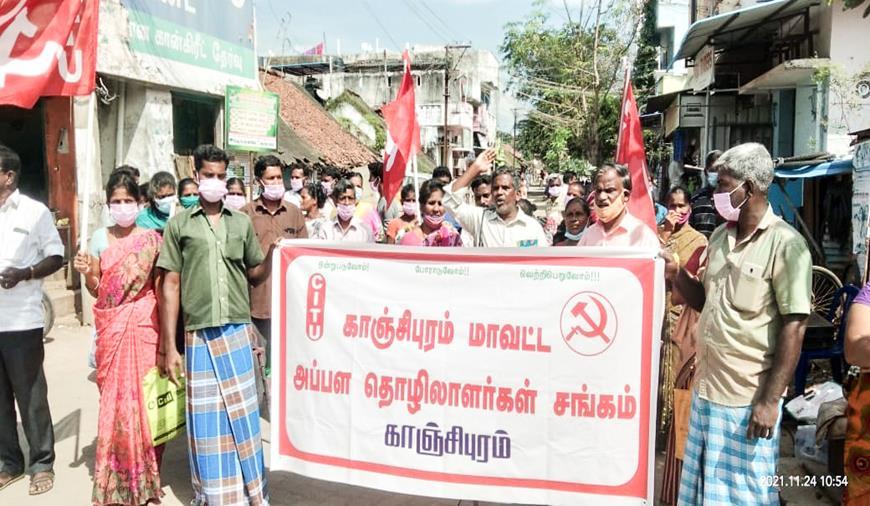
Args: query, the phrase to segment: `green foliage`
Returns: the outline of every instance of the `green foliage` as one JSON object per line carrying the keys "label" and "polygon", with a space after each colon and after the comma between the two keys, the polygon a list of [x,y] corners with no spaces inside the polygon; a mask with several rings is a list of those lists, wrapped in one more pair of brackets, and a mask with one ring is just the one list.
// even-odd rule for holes
{"label": "green foliage", "polygon": [[511,76],[509,87],[519,98],[531,104],[532,108],[527,118],[518,124],[518,147],[526,156],[544,159],[550,171],[561,171],[599,163],[614,156],[623,74],[623,61],[636,33],[638,14],[621,0],[608,3],[592,1],[580,10],[565,9],[566,22],[560,25],[551,20],[546,8],[550,3],[540,0],[526,20],[507,24],[501,49],[504,66]]}
{"label": "green foliage", "polygon": [[645,104],[648,98],[654,94],[655,86],[655,77],[654,73],[658,66],[658,49],[660,41],[656,30],[657,20],[657,0],[646,0],[643,7],[643,22],[638,43],[637,55],[634,62],[633,79],[638,104]]}
{"label": "green foliage", "polygon": [[[374,145],[368,146],[377,152],[385,148],[386,140],[386,125],[383,119],[379,116],[357,95],[350,92],[346,91],[339,96],[329,100],[326,104],[326,108],[330,113],[334,113],[341,105],[349,105],[358,111],[363,117],[375,130],[375,136]],[[340,125],[362,141],[364,136],[359,130],[351,121],[345,118],[336,118]]]}

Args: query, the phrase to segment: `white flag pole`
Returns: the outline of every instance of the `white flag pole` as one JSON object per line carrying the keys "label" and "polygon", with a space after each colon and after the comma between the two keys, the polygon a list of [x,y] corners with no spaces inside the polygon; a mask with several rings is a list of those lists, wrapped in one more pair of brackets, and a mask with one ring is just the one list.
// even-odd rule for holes
{"label": "white flag pole", "polygon": [[93,93],[89,96],[88,105],[85,140],[86,139],[84,163],[84,172],[83,183],[81,191],[82,197],[81,229],[79,231],[81,250],[87,252],[89,232],[90,210],[91,186],[93,155],[93,141],[95,108],[95,94]]}
{"label": "white flag pole", "polygon": [[[413,154],[411,161],[412,166],[413,182],[415,191],[415,195],[418,201],[420,196],[419,187],[418,171],[417,162],[417,154]],[[422,209],[419,209],[419,203],[418,205],[418,218],[422,219]]]}

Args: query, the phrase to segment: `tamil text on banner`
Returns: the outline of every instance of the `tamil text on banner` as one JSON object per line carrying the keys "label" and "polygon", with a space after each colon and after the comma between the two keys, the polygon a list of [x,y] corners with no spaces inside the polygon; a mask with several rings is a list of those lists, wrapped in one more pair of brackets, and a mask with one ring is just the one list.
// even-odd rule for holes
{"label": "tamil text on banner", "polygon": [[99,73],[188,90],[192,90],[221,96],[228,84],[257,89],[257,63],[254,47],[254,2],[242,0],[195,0],[173,1],[135,0],[104,0],[99,2],[101,19],[98,69]]}
{"label": "tamil text on banner", "polygon": [[277,149],[277,141],[279,98],[277,94],[232,86],[227,86],[225,98],[225,107],[227,146],[230,150],[241,151],[273,151]]}
{"label": "tamil text on banner", "polygon": [[652,499],[652,440],[660,317],[662,310],[662,265],[653,252],[571,248],[536,251],[434,249],[363,247],[355,249],[304,241],[286,244],[277,251],[274,267],[273,336],[278,336],[271,363],[279,368],[272,406],[272,467],[313,477],[415,495],[521,503],[606,504],[641,504]]}
{"label": "tamil text on banner", "polygon": [[31,109],[40,96],[64,96],[87,95],[94,90],[97,38],[97,2],[77,0],[14,0],[0,2],[0,104],[8,104]]}

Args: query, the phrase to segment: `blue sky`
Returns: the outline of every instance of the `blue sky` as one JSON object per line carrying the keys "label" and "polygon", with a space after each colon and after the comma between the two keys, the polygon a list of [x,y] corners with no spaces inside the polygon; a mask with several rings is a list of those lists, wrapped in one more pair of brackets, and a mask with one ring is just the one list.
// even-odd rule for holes
{"label": "blue sky", "polygon": [[[472,47],[491,50],[499,58],[498,48],[503,39],[503,28],[506,23],[525,19],[534,8],[532,0],[323,0],[317,1],[259,0],[256,5],[258,53],[264,55],[296,54],[319,43],[325,34],[327,52],[334,53],[339,39],[342,53],[355,53],[360,51],[363,43],[375,46],[377,40],[380,48],[395,51],[403,49],[406,44],[442,46],[448,42],[471,42]],[[500,103],[499,126],[503,131],[509,128],[505,121],[512,116],[509,109],[514,106],[508,98]],[[560,23],[565,16],[561,0],[548,0],[548,6],[553,9],[553,20]],[[579,3],[573,0],[568,4]]]}

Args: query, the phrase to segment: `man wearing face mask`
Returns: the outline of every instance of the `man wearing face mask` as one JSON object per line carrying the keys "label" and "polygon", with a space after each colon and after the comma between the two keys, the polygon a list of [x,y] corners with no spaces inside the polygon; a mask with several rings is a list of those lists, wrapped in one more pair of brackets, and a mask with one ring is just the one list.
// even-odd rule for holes
{"label": "man wearing face mask", "polygon": [[149,206],[140,211],[136,219],[136,225],[141,228],[163,231],[178,201],[175,195],[176,191],[175,177],[168,172],[161,171],[154,174],[149,182],[148,187]]}
{"label": "man wearing face mask", "polygon": [[692,211],[691,226],[706,236],[708,239],[717,226],[724,222],[723,218],[717,214],[715,208],[713,200],[713,194],[716,188],[718,181],[718,175],[716,162],[723,152],[717,150],[713,150],[706,156],[704,176],[705,180],[703,186],[691,197]]}
{"label": "man wearing face mask", "polygon": [[331,219],[335,216],[336,208],[336,202],[332,196],[335,185],[340,176],[339,171],[336,167],[330,166],[324,166],[320,172],[320,183],[324,192],[328,197],[324,206],[321,212],[323,215]]}
{"label": "man wearing face mask", "polygon": [[552,240],[563,220],[563,211],[566,193],[568,188],[568,184],[563,184],[561,176],[557,174],[551,175],[547,183],[545,214],[545,222],[544,229],[550,243],[552,244]]}
{"label": "man wearing face mask", "polygon": [[471,166],[450,185],[446,186],[443,205],[452,211],[462,227],[463,231],[467,231],[471,239],[471,245],[478,247],[548,247],[547,239],[541,226],[536,219],[523,213],[518,206],[517,191],[519,184],[519,178],[505,168],[496,169],[491,176],[492,200],[493,207],[483,208],[469,204],[466,199],[469,185],[479,175],[490,170],[496,158],[496,151],[490,148],[480,154]]}
{"label": "man wearing face mask", "polygon": [[[0,255],[0,309],[4,317],[0,320],[0,402],[0,489],[22,478],[27,470],[31,475],[30,495],[46,493],[54,483],[53,464],[55,459],[53,427],[47,397],[47,385],[43,370],[43,332],[42,279],[62,268],[64,248],[49,210],[42,204],[20,193],[18,185],[22,170],[21,159],[10,149],[0,144]],[[28,469],[18,441],[16,415],[16,401],[29,449]]]}
{"label": "man wearing face mask", "polygon": [[301,208],[301,197],[299,193],[304,186],[307,185],[310,175],[310,169],[298,163],[290,165],[290,190],[285,193],[284,199],[299,208]]}
{"label": "man wearing face mask", "polygon": [[337,204],[337,217],[322,227],[317,238],[322,240],[344,242],[373,243],[374,239],[369,228],[354,216],[356,205],[356,197],[354,185],[348,180],[341,180],[334,186],[333,197]]}
{"label": "man wearing face mask", "polygon": [[[161,372],[176,384],[180,368],[187,378],[188,419],[187,430],[195,504],[223,504],[243,502],[267,505],[268,497],[261,439],[254,359],[250,334],[251,316],[249,285],[257,286],[269,278],[273,250],[278,241],[270,244],[265,258],[248,215],[223,206],[229,157],[224,151],[212,145],[202,145],[193,152],[199,188],[200,204],[177,215],[168,222],[157,266],[165,271],[159,311],[163,342],[158,355]],[[176,332],[180,303],[183,308],[186,363],[175,348]],[[281,200],[283,193],[271,196]],[[219,459],[224,465],[213,465]]]}
{"label": "man wearing face mask", "polygon": [[597,170],[593,178],[594,186],[593,199],[597,221],[588,227],[577,246],[642,247],[659,250],[660,244],[657,236],[647,225],[632,215],[627,207],[632,188],[631,176],[626,166],[615,164],[605,164]]}
{"label": "man wearing face mask", "polygon": [[717,211],[728,221],[711,235],[706,256],[706,268],[699,279],[694,278],[671,257],[666,254],[666,276],[690,306],[701,312],[697,330],[697,353],[691,413],[679,494],[680,504],[779,504],[778,492],[765,478],[776,474],[779,451],[779,428],[783,396],[792,378],[800,354],[807,318],[811,309],[812,259],[803,236],[774,213],[768,202],[768,189],[774,178],[772,159],[763,145],[748,142],[728,150],[719,159],[717,189],[713,196]]}
{"label": "man wearing face mask", "polygon": [[[241,211],[249,216],[259,243],[265,253],[276,240],[298,238],[303,239],[308,237],[304,216],[298,207],[286,201],[283,179],[283,165],[279,159],[271,154],[257,159],[254,166],[254,176],[261,188],[260,197],[244,206]],[[271,343],[271,274],[264,282],[251,288],[251,312],[252,322],[266,341],[266,351],[267,371],[270,371]]]}

